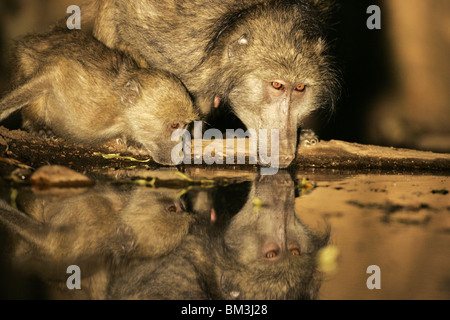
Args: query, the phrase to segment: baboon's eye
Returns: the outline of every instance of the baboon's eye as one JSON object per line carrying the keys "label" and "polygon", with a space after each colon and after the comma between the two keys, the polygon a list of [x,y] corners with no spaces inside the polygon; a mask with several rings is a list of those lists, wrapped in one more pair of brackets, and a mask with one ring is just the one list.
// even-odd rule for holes
{"label": "baboon's eye", "polygon": [[300,253],[299,249],[291,249],[290,251],[292,255],[296,256],[300,255]]}
{"label": "baboon's eye", "polygon": [[174,205],[170,205],[172,206],[169,206],[167,210],[170,212],[174,213],[177,212],[177,207]]}
{"label": "baboon's eye", "polygon": [[283,84],[282,84],[279,82],[272,82],[273,89],[274,88],[277,90],[282,90],[284,88]]}
{"label": "baboon's eye", "polygon": [[277,252],[273,250],[274,251],[270,251],[266,253],[265,257],[269,259],[273,259],[273,258],[277,257]]}
{"label": "baboon's eye", "polygon": [[306,89],[306,85],[300,85],[298,86],[297,86],[295,90],[300,92],[304,92]]}

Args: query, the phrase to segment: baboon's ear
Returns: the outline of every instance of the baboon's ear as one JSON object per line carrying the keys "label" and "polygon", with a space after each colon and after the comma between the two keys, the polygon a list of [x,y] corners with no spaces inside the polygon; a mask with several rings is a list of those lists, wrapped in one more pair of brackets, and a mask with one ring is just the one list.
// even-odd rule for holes
{"label": "baboon's ear", "polygon": [[229,299],[231,299],[236,300],[241,298],[241,293],[239,289],[240,288],[236,288],[232,280],[233,278],[230,272],[225,272],[221,275],[220,288],[222,293]]}
{"label": "baboon's ear", "polygon": [[238,56],[246,52],[246,51],[251,44],[252,40],[251,36],[247,33],[245,33],[242,35],[237,39],[233,41],[229,44],[228,50],[228,54],[229,58],[234,58],[232,57]]}
{"label": "baboon's ear", "polygon": [[122,90],[121,99],[121,103],[125,106],[129,106],[134,105],[141,94],[141,86],[138,80],[134,79],[130,79],[123,88]]}

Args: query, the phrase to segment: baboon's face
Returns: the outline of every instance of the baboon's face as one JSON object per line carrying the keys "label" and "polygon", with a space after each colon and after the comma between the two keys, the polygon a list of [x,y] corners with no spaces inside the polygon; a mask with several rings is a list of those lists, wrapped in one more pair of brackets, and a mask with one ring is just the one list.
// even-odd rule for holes
{"label": "baboon's face", "polygon": [[248,129],[279,130],[280,167],[287,167],[295,157],[297,145],[297,131],[304,118],[318,108],[329,103],[333,96],[335,76],[326,56],[326,45],[323,39],[319,19],[312,16],[305,17],[306,13],[300,12],[297,6],[279,8],[275,11],[269,6],[256,11],[241,21],[241,25],[230,34],[228,43],[224,50],[225,69],[229,69],[227,76],[232,78],[228,98],[231,108]]}
{"label": "baboon's face", "polygon": [[319,283],[315,264],[315,255],[318,249],[325,244],[304,224],[300,221],[295,212],[295,187],[288,174],[283,173],[275,176],[265,176],[261,182],[257,182],[248,202],[241,212],[234,217],[227,230],[225,237],[225,243],[234,260],[233,272],[225,271],[221,276],[220,281],[225,297],[243,299],[285,299],[314,298],[319,287]]}
{"label": "baboon's face", "polygon": [[[254,190],[242,211],[234,217],[227,231],[226,241],[232,247],[237,248],[243,254],[239,256],[240,263],[247,264],[257,261],[272,263],[292,256],[297,257],[311,250],[310,241],[308,237],[308,229],[297,217],[295,213],[295,193],[294,184],[289,175],[284,172],[274,176],[265,176],[261,181],[256,183]],[[244,232],[244,228],[249,230]]]}
{"label": "baboon's face", "polygon": [[[183,147],[182,135],[186,130],[188,123],[179,119],[173,119],[168,122],[161,123],[157,120],[153,119],[148,119],[146,122],[144,118],[136,125],[137,131],[135,134],[136,140],[146,149],[153,159],[156,162],[163,165],[178,165],[179,159],[183,159],[182,149]],[[175,134],[172,141],[172,135],[178,131],[182,134]],[[152,123],[153,121],[153,125],[148,125]]]}
{"label": "baboon's face", "polygon": [[149,153],[156,162],[166,165],[173,165],[172,156],[172,152],[180,143],[180,139],[175,139],[172,142],[172,136],[175,131],[186,129],[189,123],[198,118],[197,114],[194,109],[193,102],[182,83],[175,77],[169,74],[159,71],[150,71],[146,72],[142,71],[135,79],[130,80],[124,89],[128,94],[123,94],[121,99],[125,102],[127,109],[127,120],[131,131],[129,134],[135,141],[141,144]]}

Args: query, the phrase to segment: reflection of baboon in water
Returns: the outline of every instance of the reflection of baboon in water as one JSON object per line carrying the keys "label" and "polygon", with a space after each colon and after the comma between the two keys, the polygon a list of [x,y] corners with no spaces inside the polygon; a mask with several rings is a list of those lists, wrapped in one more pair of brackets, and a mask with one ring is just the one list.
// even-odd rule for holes
{"label": "reflection of baboon in water", "polygon": [[[184,205],[181,200],[176,197],[176,191],[161,189],[155,190],[144,188],[118,191],[111,187],[98,186],[93,189],[86,190],[76,195],[37,195],[31,194],[19,196],[18,206],[25,214],[18,211],[12,212],[6,211],[0,215],[0,220],[19,234],[28,242],[38,245],[38,252],[52,260],[59,260],[63,259],[74,260],[92,256],[105,257],[112,257],[117,264],[127,258],[156,257],[166,254],[175,248],[187,233],[192,222],[190,215],[183,210]],[[65,252],[64,248],[72,248]],[[6,208],[4,202],[1,207]]]}
{"label": "reflection of baboon in water", "polygon": [[[91,275],[91,281],[100,274],[107,274],[100,283],[91,287],[90,297],[120,299],[311,299],[316,297],[320,284],[320,277],[316,269],[315,254],[327,241],[327,235],[320,236],[310,231],[296,216],[294,210],[295,192],[293,182],[289,176],[276,176],[253,182],[251,188],[248,183],[220,189],[221,193],[206,191],[210,195],[215,194],[213,201],[200,201],[197,192],[189,193],[176,201],[166,193],[157,193],[144,189],[138,189],[130,193],[102,193],[99,189],[91,195],[83,194],[64,201],[45,204],[44,211],[30,208],[39,208],[39,201],[24,208],[33,216],[45,211],[45,218],[39,217],[30,222],[30,217],[2,206],[0,220],[39,248],[36,252],[42,256],[47,265],[59,262],[79,264],[93,256],[109,254],[117,262],[112,269],[106,263],[99,274],[98,268],[86,273]],[[223,196],[227,188],[240,197],[233,197],[236,214],[231,213],[227,207],[216,207],[225,203],[216,200]],[[255,207],[253,201],[257,197],[263,201],[262,207]],[[92,264],[85,264],[86,269],[92,268]],[[212,212],[218,216],[213,219]]]}
{"label": "reflection of baboon in water", "polygon": [[122,53],[108,48],[91,36],[79,31],[56,30],[42,35],[29,35],[17,43],[16,52],[18,68],[17,76],[19,86],[0,101],[0,121],[16,110],[22,109],[23,127],[28,130],[34,132],[49,130],[54,134],[69,141],[89,145],[98,145],[113,139],[120,138],[142,149],[144,153],[150,154],[156,162],[163,164],[172,164],[171,152],[178,142],[171,141],[171,136],[174,130],[183,128],[197,118],[192,101],[184,85],[174,76],[166,72],[150,68],[140,69],[133,60]]}
{"label": "reflection of baboon in water", "polygon": [[[315,258],[317,251],[328,242],[328,233],[322,236],[314,233],[298,219],[294,211],[295,191],[293,180],[288,176],[281,175],[265,178],[261,182],[256,181],[250,192],[246,202],[239,212],[227,222],[220,218],[222,212],[221,208],[216,208],[218,219],[222,225],[205,228],[195,224],[192,231],[172,254],[157,261],[151,260],[145,261],[125,270],[111,281],[110,290],[110,298],[145,299],[314,299],[317,295],[320,285],[320,277],[317,271]],[[256,209],[253,201],[256,197],[263,201],[262,207]]]}
{"label": "reflection of baboon in water", "polygon": [[29,274],[38,274],[40,278],[53,280],[57,287],[49,286],[48,291],[56,291],[56,298],[65,292],[66,267],[73,264],[79,266],[83,272],[83,289],[80,298],[105,299],[105,291],[111,272],[133,261],[144,258],[157,258],[167,254],[177,247],[188,232],[193,219],[184,209],[183,201],[176,196],[177,191],[166,189],[153,190],[146,188],[120,190],[104,186],[97,186],[93,189],[83,190],[78,194],[45,194],[39,195],[29,192],[18,194],[17,205],[21,211],[15,210],[0,200],[0,222],[24,241],[16,242],[12,261],[18,265],[17,269]]}

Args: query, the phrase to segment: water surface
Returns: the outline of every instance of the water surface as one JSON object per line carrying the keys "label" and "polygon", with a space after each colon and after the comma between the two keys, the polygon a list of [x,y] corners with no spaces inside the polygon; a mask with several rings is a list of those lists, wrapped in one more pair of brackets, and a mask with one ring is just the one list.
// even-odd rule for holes
{"label": "water surface", "polygon": [[[432,175],[363,174],[331,171],[287,173],[283,171],[274,176],[260,176],[255,172],[192,170],[187,172],[184,180],[174,174],[174,180],[166,173],[156,181],[147,177],[158,176],[160,172],[145,171],[146,186],[134,178],[98,180],[94,188],[39,190],[26,186],[14,186],[2,181],[1,223],[1,267],[2,297],[9,298],[84,299],[406,299],[450,299],[449,249],[450,241],[450,188],[448,177]],[[67,267],[77,265],[81,271],[81,290],[70,290],[67,286]],[[367,272],[369,266],[378,266],[380,289],[368,289],[367,280],[373,274]]]}

